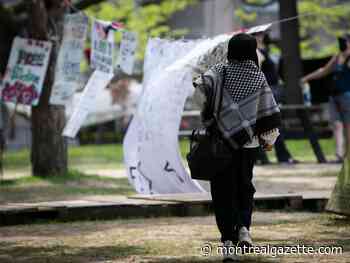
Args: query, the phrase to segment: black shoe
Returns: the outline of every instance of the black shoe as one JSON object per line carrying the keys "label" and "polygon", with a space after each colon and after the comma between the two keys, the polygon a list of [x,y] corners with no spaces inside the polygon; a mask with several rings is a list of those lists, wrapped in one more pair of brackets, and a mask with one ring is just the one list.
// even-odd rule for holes
{"label": "black shoe", "polygon": [[283,161],[278,162],[281,164],[289,164],[287,165],[299,164],[300,162],[301,161],[291,158],[287,159],[289,160]]}
{"label": "black shoe", "polygon": [[336,158],[336,160],[330,162],[332,163],[339,164],[343,164],[344,160],[343,158],[337,155]]}

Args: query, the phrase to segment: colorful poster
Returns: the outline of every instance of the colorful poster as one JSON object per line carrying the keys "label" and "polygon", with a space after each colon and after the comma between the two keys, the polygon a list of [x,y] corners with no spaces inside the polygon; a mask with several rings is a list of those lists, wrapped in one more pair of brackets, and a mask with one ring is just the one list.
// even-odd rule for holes
{"label": "colorful poster", "polygon": [[8,64],[4,78],[1,93],[1,97],[3,101],[16,103],[16,102],[27,105],[32,105],[34,106],[38,104],[47,70],[52,45],[50,42],[27,39],[16,37],[14,40]]}
{"label": "colorful poster", "polygon": [[124,72],[130,75],[134,72],[133,71],[134,66],[137,47],[137,34],[133,32],[125,31],[124,30],[120,48],[118,60],[118,65],[122,70]]}
{"label": "colorful poster", "polygon": [[92,43],[91,54],[91,67],[99,71],[109,74],[113,74],[113,68],[114,46],[114,31],[108,26],[112,23],[98,20],[95,20],[93,23],[91,43]]}
{"label": "colorful poster", "polygon": [[81,96],[79,101],[63,131],[63,136],[74,138],[77,134],[80,128],[83,124],[89,113],[92,108],[94,107],[96,99],[101,90],[105,88],[112,78],[114,76],[111,74],[107,74],[96,70],[92,75],[89,80]]}
{"label": "colorful poster", "polygon": [[52,90],[50,100],[50,104],[59,105],[65,105],[72,96],[78,87],[81,80],[80,70],[80,66],[83,55],[84,44],[87,36],[88,22],[88,17],[81,14],[70,14],[65,16],[64,21],[64,30],[62,42],[57,61],[55,73],[55,81]]}

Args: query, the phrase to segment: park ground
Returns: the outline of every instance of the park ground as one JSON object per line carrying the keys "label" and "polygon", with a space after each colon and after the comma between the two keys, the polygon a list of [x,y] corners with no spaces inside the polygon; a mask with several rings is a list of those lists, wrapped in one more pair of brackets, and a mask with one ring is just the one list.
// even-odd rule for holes
{"label": "park ground", "polygon": [[[69,223],[51,223],[5,227],[0,227],[0,262],[6,263],[19,262],[32,262],[38,263],[45,262],[62,263],[115,262],[126,263],[130,262],[159,263],[221,262],[219,257],[216,253],[216,249],[219,244],[218,238],[219,234],[215,225],[215,220],[213,216],[202,217],[138,219],[103,221],[92,221]],[[316,249],[322,246],[341,247],[344,253],[336,255],[309,255],[303,254],[289,255],[245,255],[241,258],[242,262],[253,263],[266,263],[279,262],[292,263],[303,262],[346,263],[350,262],[350,220],[344,217],[328,214],[292,212],[256,212],[254,215],[252,231],[256,245],[285,246],[295,246],[300,245],[311,246]],[[202,256],[200,247],[209,242],[213,248],[213,254],[209,256]]]}
{"label": "park ground", "polygon": [[[79,199],[87,196],[114,195],[131,195],[136,193],[127,180],[123,163],[122,144],[114,144],[112,145],[71,147],[69,150],[69,166],[70,170],[65,176],[52,176],[45,178],[40,178],[31,176],[29,150],[24,150],[17,152],[5,152],[3,159],[3,177],[0,183],[0,203],[25,202],[38,202],[64,200]],[[315,190],[321,190],[311,184],[318,181],[316,178],[323,178],[323,184],[328,185],[328,191],[336,179],[337,171],[326,169],[326,166],[318,166],[314,155],[308,142],[304,140],[288,140],[288,147],[295,158],[311,166],[304,174],[298,174],[294,179],[295,184],[291,185],[286,181],[284,182],[281,166],[275,165],[265,168],[261,167],[257,167],[257,169],[268,171],[258,184],[267,187],[272,184],[271,180],[284,183],[287,188],[278,191],[292,191],[299,187],[309,187]],[[321,140],[320,142],[324,152],[328,159],[334,159],[335,145],[333,140]],[[180,142],[180,151],[184,157],[189,148],[187,139]],[[298,167],[289,167],[284,166],[284,170],[291,171],[297,171]],[[274,152],[269,153],[270,161],[275,161]],[[275,188],[266,190],[278,190],[279,184]],[[307,189],[299,189],[306,191]]]}
{"label": "park ground", "polygon": [[[213,215],[204,217],[178,217],[135,219],[128,219],[70,222],[65,223],[50,221],[28,225],[8,226],[0,227],[0,262],[67,263],[137,262],[159,263],[220,262],[220,257],[214,252],[219,244],[219,235]],[[55,176],[44,178],[30,176],[29,153],[25,151],[4,153],[4,173],[0,187],[0,203],[33,202],[56,200],[72,200],[92,196],[127,196],[135,194],[126,177],[123,168],[122,145],[72,147],[69,151],[70,172],[64,176]],[[256,262],[264,263],[277,262],[328,262],[343,263],[350,262],[350,219],[342,216],[325,213],[295,212],[288,211],[255,211],[252,232],[256,245],[285,246],[307,245],[317,248],[321,246],[334,246],[342,248],[342,255],[277,255],[244,255],[241,262]],[[287,181],[288,175],[282,173],[288,169],[294,172],[304,166],[282,166],[274,165],[267,169],[270,173],[262,174],[262,180],[257,182],[268,191],[277,191],[277,187],[267,188],[275,183],[289,185],[291,190],[305,189],[322,190],[325,186],[329,190],[333,187],[337,174],[337,169],[327,170],[325,166],[312,172],[301,173],[293,179],[297,182],[292,184]],[[313,167],[318,167],[308,142],[302,141],[288,141],[290,150],[296,158]],[[334,158],[334,141],[322,139],[321,144],[328,159]],[[213,246],[213,254],[207,258],[201,254],[201,247],[208,242]],[[183,141],[179,144],[183,157],[188,148],[187,142]],[[269,158],[274,161],[273,152]]]}

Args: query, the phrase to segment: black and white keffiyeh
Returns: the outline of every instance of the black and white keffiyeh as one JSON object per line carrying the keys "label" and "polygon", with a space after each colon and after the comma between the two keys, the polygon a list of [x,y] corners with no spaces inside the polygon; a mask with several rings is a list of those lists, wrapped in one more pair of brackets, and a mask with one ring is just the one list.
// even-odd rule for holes
{"label": "black and white keffiyeh", "polygon": [[[207,100],[204,108],[202,112],[202,119],[205,125],[209,125],[215,118],[217,126],[223,135],[230,143],[232,147],[237,148],[241,147],[247,143],[252,142],[255,138],[272,131],[280,126],[281,122],[280,110],[267,83],[266,79],[263,73],[253,61],[247,60],[238,62],[232,62],[225,64],[221,63],[214,66],[199,78],[195,83],[204,94]],[[222,91],[222,102],[221,107],[219,107],[221,95]],[[222,90],[222,84],[225,84]],[[224,74],[226,78],[223,80]]]}
{"label": "black and white keffiyeh", "polygon": [[222,75],[224,74],[224,67],[226,71],[225,76],[224,87],[231,95],[233,102],[238,102],[250,95],[256,92],[261,86],[261,84],[264,80],[265,76],[261,74],[259,68],[255,65],[253,61],[248,60],[237,63],[230,63],[226,64],[222,63],[216,65],[211,69]]}

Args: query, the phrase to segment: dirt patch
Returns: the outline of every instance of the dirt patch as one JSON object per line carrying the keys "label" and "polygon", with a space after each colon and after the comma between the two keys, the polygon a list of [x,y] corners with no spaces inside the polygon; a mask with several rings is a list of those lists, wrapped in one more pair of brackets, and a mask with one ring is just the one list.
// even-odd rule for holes
{"label": "dirt patch", "polygon": [[[50,262],[54,263],[73,262],[141,262],[156,263],[177,262],[181,263],[198,262],[220,262],[221,258],[214,253],[209,257],[202,257],[200,247],[209,242],[215,250],[219,243],[219,234],[216,228],[214,216],[208,217],[176,218],[162,218],[66,223],[57,223],[4,227],[0,228],[0,262]],[[293,245],[309,245],[317,249],[321,246],[341,246],[343,250],[342,256],[312,256],[308,255],[286,256],[279,255],[275,257],[268,255],[263,256],[247,255],[243,256],[244,262],[284,262],[288,263],[303,262],[330,262],[341,263],[350,262],[350,219],[343,217],[326,214],[306,213],[266,212],[258,212],[254,214],[252,233],[256,245],[272,245],[276,246]]]}

